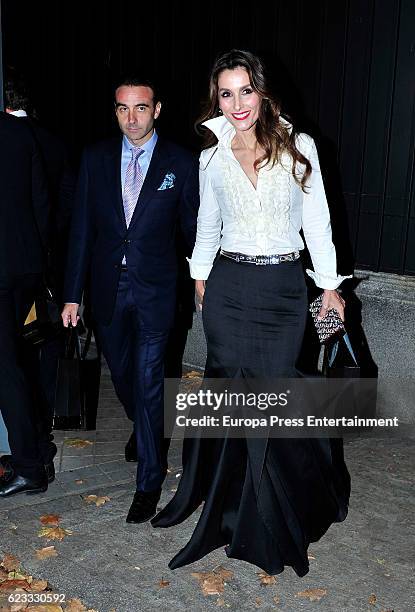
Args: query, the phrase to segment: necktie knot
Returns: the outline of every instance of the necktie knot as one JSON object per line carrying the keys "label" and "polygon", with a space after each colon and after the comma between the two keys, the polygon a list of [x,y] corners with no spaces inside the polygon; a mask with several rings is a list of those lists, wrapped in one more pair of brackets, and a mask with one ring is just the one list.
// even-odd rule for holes
{"label": "necktie knot", "polygon": [[133,147],[131,148],[132,156],[132,161],[134,162],[138,161],[137,160],[144,151],[141,148],[137,147]]}

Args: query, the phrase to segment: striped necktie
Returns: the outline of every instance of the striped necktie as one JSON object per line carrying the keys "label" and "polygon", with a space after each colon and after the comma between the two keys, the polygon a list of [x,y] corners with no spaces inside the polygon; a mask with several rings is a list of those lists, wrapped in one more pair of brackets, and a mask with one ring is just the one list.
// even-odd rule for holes
{"label": "striped necktie", "polygon": [[132,157],[127,168],[126,172],[123,195],[123,202],[126,224],[129,227],[144,180],[142,169],[137,158],[145,151],[137,147],[131,148]]}

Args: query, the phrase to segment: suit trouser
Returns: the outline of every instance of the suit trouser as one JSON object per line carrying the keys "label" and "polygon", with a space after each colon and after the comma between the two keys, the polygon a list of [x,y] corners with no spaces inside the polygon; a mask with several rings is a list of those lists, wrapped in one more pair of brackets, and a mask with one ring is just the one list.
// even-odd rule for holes
{"label": "suit trouser", "polygon": [[102,346],[102,350],[108,364],[115,390],[129,417],[133,422],[136,435],[138,460],[137,473],[137,490],[150,491],[160,488],[167,472],[167,459],[166,446],[163,442],[164,419],[163,415],[164,357],[169,331],[155,331],[144,326],[137,309],[131,289],[127,271],[123,270],[121,273],[112,320],[108,325],[97,324],[97,330]]}
{"label": "suit trouser", "polygon": [[57,450],[52,436],[54,406],[58,361],[59,357],[63,356],[64,348],[64,337],[60,335],[39,347],[26,345],[24,352],[24,368],[27,375],[35,405],[35,419],[40,453],[44,464],[50,463],[56,455]]}
{"label": "suit trouser", "polygon": [[0,409],[7,429],[13,467],[17,473],[28,478],[38,478],[44,476],[44,468],[38,445],[38,437],[36,429],[33,401],[27,378],[22,367],[20,334],[26,317],[33,302],[40,279],[40,274],[25,274],[6,281],[0,280]]}

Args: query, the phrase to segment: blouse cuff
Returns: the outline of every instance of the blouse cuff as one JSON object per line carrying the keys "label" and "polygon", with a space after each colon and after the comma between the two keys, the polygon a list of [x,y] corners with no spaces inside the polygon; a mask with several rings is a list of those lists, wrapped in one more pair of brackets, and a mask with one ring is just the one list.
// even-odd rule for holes
{"label": "blouse cuff", "polygon": [[353,278],[353,275],[345,276],[337,275],[337,277],[332,277],[326,276],[322,274],[317,273],[309,269],[306,269],[306,273],[313,279],[317,287],[324,289],[337,289],[344,280],[347,279]]}
{"label": "blouse cuff", "polygon": [[191,258],[186,258],[189,263],[190,273],[192,279],[199,280],[207,280],[208,277],[212,268],[212,264],[200,264],[193,262]]}

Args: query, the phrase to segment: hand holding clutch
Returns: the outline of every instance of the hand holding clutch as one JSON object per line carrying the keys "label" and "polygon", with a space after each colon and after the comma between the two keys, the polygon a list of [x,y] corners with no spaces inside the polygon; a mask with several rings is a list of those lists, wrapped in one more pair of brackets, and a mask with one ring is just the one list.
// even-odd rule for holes
{"label": "hand holding clutch", "polygon": [[325,343],[337,336],[342,336],[345,332],[344,321],[344,300],[335,292],[335,296],[329,295],[328,300],[326,292],[316,298],[310,305],[309,309],[312,315],[315,326],[321,343]]}

